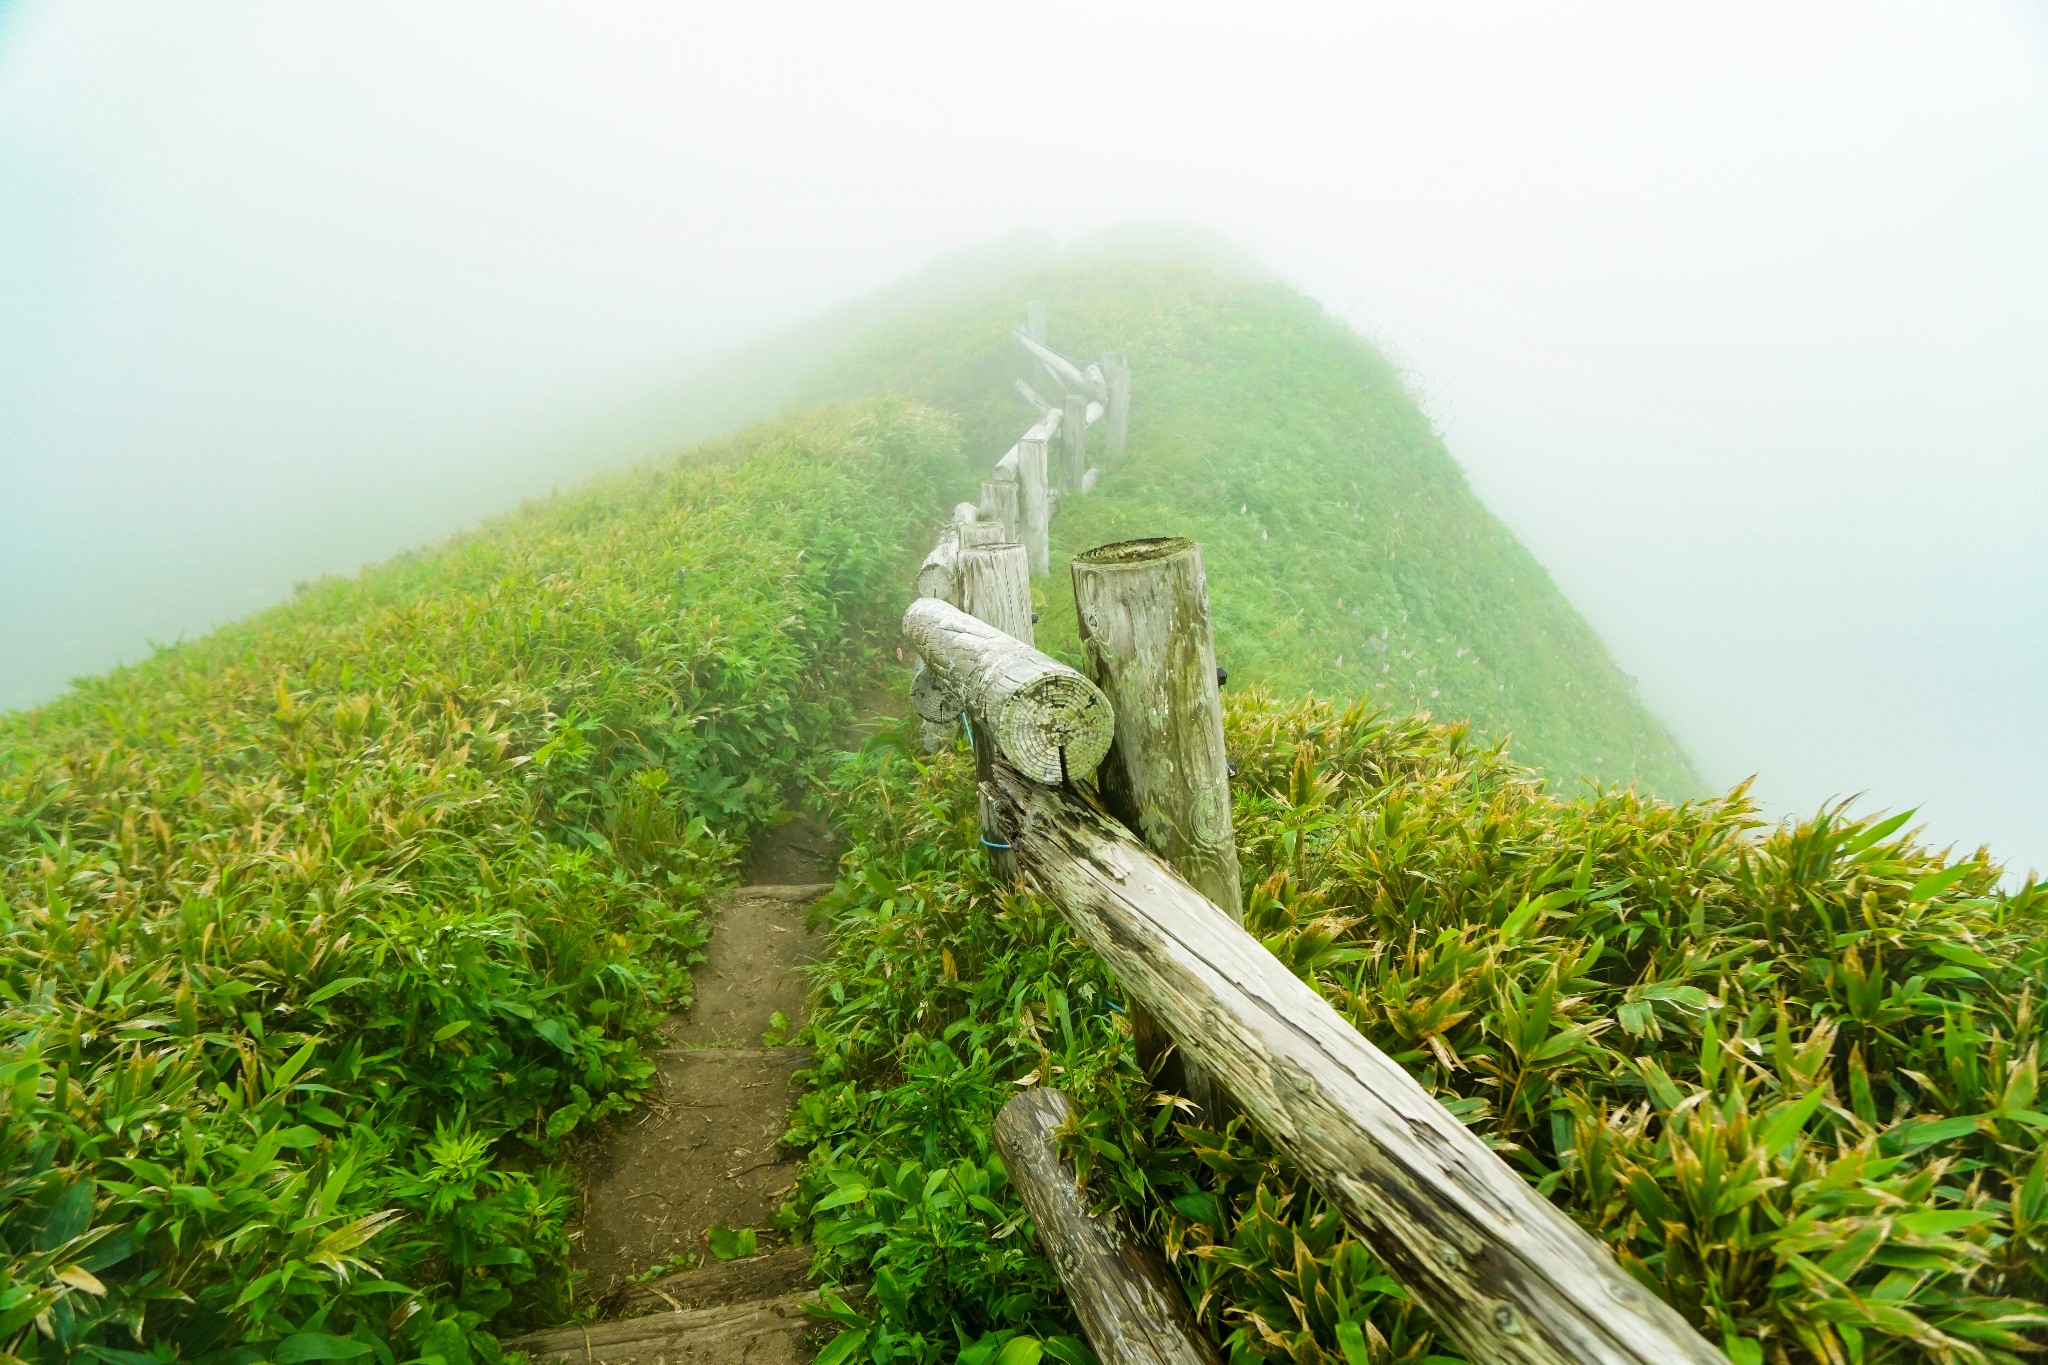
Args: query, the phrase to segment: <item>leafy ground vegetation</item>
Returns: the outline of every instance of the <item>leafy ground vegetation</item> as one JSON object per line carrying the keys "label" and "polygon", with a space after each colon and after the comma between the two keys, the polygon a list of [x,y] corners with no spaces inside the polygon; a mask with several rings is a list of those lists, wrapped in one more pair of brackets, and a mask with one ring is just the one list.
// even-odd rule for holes
{"label": "leafy ground vegetation", "polygon": [[[1983,856],[1952,859],[1916,844],[1902,815],[1874,822],[1833,808],[1799,824],[1764,830],[1743,792],[1675,805],[1612,787],[1565,799],[1465,727],[1255,693],[1231,700],[1227,723],[1252,932],[1738,1362],[2021,1361],[2048,1347],[2048,1119],[2038,1089],[2048,896],[2032,884],[2005,895]],[[836,936],[811,1026],[822,1067],[796,1127],[812,1148],[797,1207],[830,1270],[875,1287],[870,1317],[850,1313],[832,1359],[1008,1361],[1085,1358],[987,1135],[995,1112],[1024,1083],[1058,1084],[1087,1111],[1072,1146],[1095,1193],[1168,1250],[1193,1299],[1238,1360],[1405,1362],[1459,1358],[1320,1199],[1240,1121],[1213,1132],[1163,1101],[1135,1066],[1117,988],[1045,903],[993,886],[978,851],[967,755],[915,756],[904,738],[881,737],[844,765],[830,784],[837,815],[856,843],[826,914]]]}
{"label": "leafy ground vegetation", "polygon": [[1061,505],[1039,638],[1051,652],[1072,654],[1077,639],[1065,564],[1071,554],[1118,539],[1163,534],[1191,536],[1204,547],[1221,660],[1240,684],[1265,682],[1284,695],[1366,696],[1391,709],[1470,719],[1481,734],[1512,737],[1519,758],[1561,783],[1583,774],[1682,798],[1703,790],[1688,761],[1541,566],[1479,501],[1393,368],[1369,344],[1292,288],[1197,265],[1120,260],[1062,264],[876,330],[809,385],[813,397],[898,391],[957,414],[977,478],[1035,416],[1011,387],[1023,354],[1009,335],[1030,297],[1047,301],[1052,343],[1082,357],[1124,349],[1134,365],[1133,421],[1128,455],[1106,469],[1099,493]]}
{"label": "leafy ground vegetation", "polygon": [[497,1350],[481,1329],[562,1312],[569,1185],[554,1158],[575,1130],[629,1105],[652,1075],[641,1047],[666,1006],[686,996],[702,895],[814,764],[847,707],[837,689],[899,607],[904,556],[958,447],[935,414],[885,403],[810,415],[523,512],[352,581],[311,584],[293,603],[77,688],[50,706],[0,720],[0,1359],[458,1362]]}

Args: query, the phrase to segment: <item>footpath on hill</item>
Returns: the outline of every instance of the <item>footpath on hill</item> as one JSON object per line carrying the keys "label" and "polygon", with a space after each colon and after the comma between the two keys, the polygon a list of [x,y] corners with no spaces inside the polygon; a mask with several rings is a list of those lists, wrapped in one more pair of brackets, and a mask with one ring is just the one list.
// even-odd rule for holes
{"label": "footpath on hill", "polygon": [[795,1181],[796,1163],[781,1145],[795,1091],[795,1076],[811,1063],[810,1049],[781,1042],[802,1028],[807,984],[804,969],[820,947],[805,923],[804,908],[829,888],[837,850],[830,832],[801,817],[771,828],[749,853],[741,885],[719,897],[692,1003],[665,1021],[656,1092],[632,1118],[587,1144],[575,1164],[585,1203],[574,1261],[601,1320],[509,1338],[503,1347],[528,1352],[534,1360],[792,1365],[810,1360],[829,1330],[804,1309],[812,1253],[806,1245],[775,1245],[768,1228]]}

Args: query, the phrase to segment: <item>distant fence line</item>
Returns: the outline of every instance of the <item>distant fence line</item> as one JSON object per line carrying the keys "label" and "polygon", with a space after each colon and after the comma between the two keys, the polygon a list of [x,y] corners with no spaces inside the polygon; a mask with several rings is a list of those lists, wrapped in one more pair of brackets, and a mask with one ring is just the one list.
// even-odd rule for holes
{"label": "distant fence line", "polygon": [[[1015,388],[1040,414],[980,486],[980,502],[959,504],[921,567],[902,629],[917,653],[911,692],[930,749],[946,744],[963,718],[974,742],[981,835],[999,877],[1043,893],[1108,965],[1127,995],[1141,1059],[1207,1111],[1239,1109],[1307,1176],[1452,1341],[1478,1361],[1636,1365],[1727,1361],[1661,1302],[1245,929],[1205,575],[1198,545],[1178,537],[1121,542],[1076,555],[1070,568],[1087,674],[1036,649],[1029,582],[1049,571],[1049,524],[1061,501],[1093,491],[1101,475],[1089,458],[1089,430],[1102,424],[1105,462],[1125,454],[1131,403],[1131,368],[1121,353],[1084,365],[1047,346],[1043,305],[1033,303],[1016,335],[1049,393],[1022,379]],[[1092,1215],[1056,1141],[1072,1110],[1058,1090],[1031,1089],[1008,1104],[996,1123],[996,1143],[1096,1353],[1107,1364],[1221,1361],[1158,1255]]]}

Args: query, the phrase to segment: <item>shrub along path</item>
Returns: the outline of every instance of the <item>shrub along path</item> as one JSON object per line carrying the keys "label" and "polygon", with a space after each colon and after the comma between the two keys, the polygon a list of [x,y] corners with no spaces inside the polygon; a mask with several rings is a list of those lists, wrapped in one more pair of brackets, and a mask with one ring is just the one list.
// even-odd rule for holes
{"label": "shrub along path", "polygon": [[528,1351],[535,1360],[663,1361],[668,1365],[741,1361],[764,1365],[810,1360],[819,1323],[802,1309],[811,1255],[807,1246],[774,1246],[767,1226],[795,1183],[797,1165],[781,1147],[797,1072],[811,1063],[810,1050],[780,1042],[801,1027],[806,987],[803,969],[817,952],[802,909],[828,888],[835,852],[827,831],[800,819],[771,829],[747,859],[744,884],[720,898],[691,1005],[671,1015],[661,1031],[669,1045],[656,1055],[659,1088],[634,1118],[588,1143],[575,1162],[585,1200],[575,1262],[604,1320],[538,1332],[504,1342],[505,1349]]}

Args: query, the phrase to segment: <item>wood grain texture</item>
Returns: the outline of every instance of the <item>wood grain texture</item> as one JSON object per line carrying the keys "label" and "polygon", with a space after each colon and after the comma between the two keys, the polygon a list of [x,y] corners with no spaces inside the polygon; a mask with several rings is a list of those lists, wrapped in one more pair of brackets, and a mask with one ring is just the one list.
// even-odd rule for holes
{"label": "wood grain texture", "polygon": [[1004,481],[992,478],[981,483],[981,510],[983,519],[1002,528],[1004,540],[1019,543],[1017,505],[1017,487],[1014,481]]}
{"label": "wood grain texture", "polygon": [[1183,1292],[1160,1257],[1106,1217],[1091,1214],[1073,1168],[1059,1153],[1057,1135],[1073,1111],[1068,1097],[1054,1089],[1032,1089],[1010,1100],[995,1120],[994,1139],[1011,1182],[1018,1191],[1095,1354],[1106,1365],[1222,1365],[1222,1354],[1194,1320]]}
{"label": "wood grain texture", "polygon": [[1061,457],[1055,484],[1063,491],[1078,492],[1087,464],[1087,438],[1088,424],[1086,418],[1087,401],[1082,394],[1070,393],[1065,396],[1061,438]]}
{"label": "wood grain texture", "polygon": [[928,754],[937,754],[952,747],[959,723],[957,716],[952,720],[943,722],[921,719],[919,723],[919,734],[921,749]]}
{"label": "wood grain texture", "polygon": [[1079,781],[1093,774],[1109,746],[1115,716],[1099,689],[1080,673],[994,627],[934,598],[920,598],[906,611],[902,630],[944,688],[991,733],[1001,754],[1032,780],[1050,783]]}
{"label": "wood grain texture", "polygon": [[964,612],[1029,646],[1036,646],[1030,595],[1028,557],[1021,544],[992,544],[963,550],[959,561],[960,607]]}
{"label": "wood grain texture", "polygon": [[978,520],[957,526],[960,553],[963,557],[969,550],[1011,542],[1003,527],[992,521]]}
{"label": "wood grain texture", "polygon": [[805,1302],[815,1302],[815,1295],[806,1292],[767,1299],[657,1313],[582,1327],[558,1328],[503,1340],[502,1350],[527,1352],[534,1362],[576,1362],[582,1365],[603,1365],[665,1359],[672,1365],[751,1365],[790,1365],[809,1358],[814,1349],[805,1343],[825,1335],[818,1320],[806,1311]]}
{"label": "wood grain texture", "polygon": [[1038,576],[1049,573],[1049,529],[1052,510],[1048,477],[1048,454],[1046,441],[1026,438],[1018,443],[1018,519],[1019,540],[1026,549],[1032,574]]}
{"label": "wood grain texture", "polygon": [[1070,569],[1087,672],[1108,698],[1117,715],[1114,742],[1097,776],[1103,805],[1202,894],[1241,921],[1243,906],[1209,606],[1199,545],[1181,537],[1114,542],[1074,557]]}
{"label": "wood grain texture", "polygon": [[1597,1362],[1601,1365],[1727,1365],[1723,1356],[1617,1265],[1607,1250],[1546,1201],[1400,1067],[1352,1029],[1322,997],[1114,820],[1068,793],[1036,784],[998,763],[988,784],[1025,880],[1053,902],[1110,967],[1131,999],[1148,1007],[1322,1193],[1452,1339],[1474,1360],[1539,1365]]}
{"label": "wood grain texture", "polygon": [[957,719],[961,709],[958,699],[947,692],[936,674],[920,656],[913,663],[910,692],[913,709],[922,720],[940,723],[951,723]]}
{"label": "wood grain texture", "polygon": [[1119,457],[1124,454],[1127,447],[1131,389],[1131,372],[1127,355],[1121,352],[1112,352],[1103,358],[1107,389],[1107,425],[1105,429],[1105,452],[1108,457]]}
{"label": "wood grain texture", "polygon": [[939,533],[934,546],[922,562],[916,575],[915,586],[917,596],[934,598],[958,604],[958,576],[959,532],[956,524],[949,522]]}

